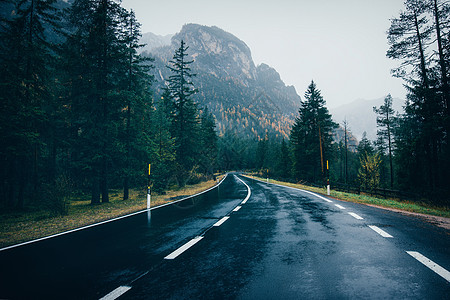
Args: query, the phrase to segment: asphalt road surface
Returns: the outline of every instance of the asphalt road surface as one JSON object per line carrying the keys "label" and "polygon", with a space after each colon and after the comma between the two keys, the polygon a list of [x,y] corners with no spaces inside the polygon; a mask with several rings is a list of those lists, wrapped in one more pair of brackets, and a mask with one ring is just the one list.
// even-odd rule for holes
{"label": "asphalt road surface", "polygon": [[429,224],[421,219],[371,207],[335,200],[307,192],[251,180],[231,173],[218,188],[195,198],[113,222],[27,245],[0,251],[0,299],[148,299],[450,299],[450,231]]}

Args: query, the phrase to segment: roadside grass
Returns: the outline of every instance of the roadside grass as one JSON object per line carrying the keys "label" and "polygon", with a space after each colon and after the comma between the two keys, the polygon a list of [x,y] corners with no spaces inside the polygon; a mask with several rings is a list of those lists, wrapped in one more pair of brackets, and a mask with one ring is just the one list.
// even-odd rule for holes
{"label": "roadside grass", "polygon": [[[110,202],[97,205],[90,205],[89,195],[78,195],[71,198],[68,202],[68,216],[53,216],[50,211],[42,210],[17,212],[0,213],[0,248],[48,236],[89,225],[104,221],[146,209],[147,205],[146,190],[130,189],[129,199],[124,201],[122,190],[110,190]],[[164,195],[152,195],[151,200],[151,207],[155,207],[175,200],[183,197],[196,194],[214,186],[216,182],[212,180],[193,185],[188,185],[183,188],[173,188]]]}
{"label": "roadside grass", "polygon": [[[445,207],[436,207],[428,205],[425,203],[418,203],[410,201],[402,201],[398,199],[390,199],[378,198],[364,194],[354,194],[332,190],[330,192],[330,196],[337,199],[350,202],[359,203],[361,204],[378,206],[386,208],[396,209],[404,211],[429,215],[450,218],[450,209]],[[314,192],[319,194],[326,195],[326,188],[319,188],[308,186],[301,184],[296,184],[278,181],[270,178],[269,182],[281,185],[297,188]],[[268,179],[255,176],[246,175],[246,176],[266,182]]]}

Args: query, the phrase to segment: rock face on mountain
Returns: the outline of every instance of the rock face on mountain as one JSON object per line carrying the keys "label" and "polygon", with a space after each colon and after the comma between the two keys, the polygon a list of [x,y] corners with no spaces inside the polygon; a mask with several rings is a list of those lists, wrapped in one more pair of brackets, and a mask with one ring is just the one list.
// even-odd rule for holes
{"label": "rock face on mountain", "polygon": [[235,36],[216,27],[211,27],[194,24],[188,24],[183,26],[182,30],[171,38],[171,45],[147,45],[148,54],[155,59],[156,93],[164,84],[164,80],[170,76],[170,71],[165,67],[172,58],[175,51],[183,40],[189,48],[186,53],[190,54],[188,58],[195,61],[190,66],[197,75],[193,80],[195,86],[199,89],[199,93],[195,95],[195,99],[201,107],[206,105],[216,118],[219,133],[232,132],[242,137],[257,138],[263,138],[266,134],[278,138],[287,138],[291,127],[300,105],[300,98],[297,94],[294,87],[285,85],[276,70],[265,64],[255,66],[250,50],[246,44]]}

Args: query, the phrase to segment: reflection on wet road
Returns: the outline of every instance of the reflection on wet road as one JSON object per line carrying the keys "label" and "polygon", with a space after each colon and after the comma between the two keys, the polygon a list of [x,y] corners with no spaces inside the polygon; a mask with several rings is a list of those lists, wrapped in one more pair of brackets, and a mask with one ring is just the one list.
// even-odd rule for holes
{"label": "reflection on wet road", "polygon": [[[84,231],[9,251],[0,252],[0,264],[6,267],[0,276],[0,298],[73,298],[98,299],[105,296],[109,299],[184,299],[286,299],[317,298],[321,299],[360,298],[442,299],[449,295],[450,285],[447,280],[413,257],[419,253],[439,264],[444,270],[450,268],[450,241],[448,232],[418,219],[383,210],[326,198],[302,191],[273,185],[230,174],[219,187],[202,196],[152,211],[148,217],[146,213]],[[24,282],[31,282],[27,290],[20,288]],[[385,237],[381,232],[389,234],[390,238]],[[4,282],[12,287],[5,289]]]}

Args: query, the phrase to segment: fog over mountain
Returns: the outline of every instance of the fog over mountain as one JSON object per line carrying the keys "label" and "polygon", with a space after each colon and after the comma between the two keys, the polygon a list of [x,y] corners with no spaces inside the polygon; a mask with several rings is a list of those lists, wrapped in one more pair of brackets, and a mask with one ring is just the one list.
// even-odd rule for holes
{"label": "fog over mountain", "polygon": [[211,27],[194,24],[188,24],[183,26],[180,32],[171,37],[170,45],[167,41],[168,37],[161,37],[148,33],[143,35],[142,42],[147,43],[143,53],[155,58],[156,93],[160,94],[165,81],[170,75],[170,71],[165,67],[172,58],[182,39],[189,48],[187,52],[194,63],[190,65],[193,72],[197,74],[193,79],[194,85],[199,89],[199,93],[195,95],[195,99],[201,107],[206,105],[216,118],[219,133],[232,132],[244,137],[263,138],[266,134],[278,138],[288,138],[291,126],[294,120],[300,105],[300,97],[293,86],[286,86],[276,70],[265,64],[255,66],[249,47],[242,41],[233,35],[217,27]]}
{"label": "fog over mountain", "polygon": [[[373,110],[373,106],[380,107],[384,102],[384,97],[376,99],[370,100],[359,99],[347,104],[334,108],[330,109],[330,113],[332,114],[333,120],[342,126],[344,120],[347,120],[348,128],[357,139],[360,141],[365,131],[369,140],[376,140],[377,136],[376,137],[377,128],[376,119],[377,115]],[[401,113],[403,110],[402,106],[405,101],[398,98],[393,98],[393,107],[394,111]]]}
{"label": "fog over mountain", "polygon": [[[197,75],[193,80],[200,92],[194,97],[201,107],[206,105],[216,118],[218,133],[232,132],[244,137],[263,138],[266,134],[279,138],[288,138],[293,123],[300,107],[300,97],[293,86],[286,86],[279,74],[274,68],[266,64],[255,65],[249,47],[241,40],[232,34],[214,26],[210,27],[196,24],[187,24],[182,27],[181,31],[173,35],[159,36],[152,33],[143,34],[141,42],[147,45],[142,49],[143,53],[155,59],[155,93],[159,95],[166,79],[171,75],[166,66],[183,39],[188,47],[188,59],[195,60],[191,67]],[[376,139],[376,115],[373,111],[373,106],[379,107],[383,102],[384,97],[372,100],[358,100],[329,110],[334,120],[342,126],[345,118],[347,120],[350,138],[355,146],[362,137],[363,131],[367,131],[367,137],[372,140]],[[397,112],[402,110],[403,99],[394,98],[394,108]],[[334,137],[338,142],[343,136],[343,130],[337,130]]]}

